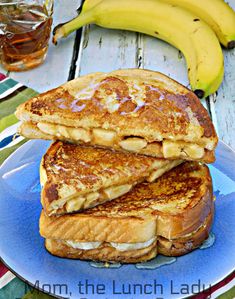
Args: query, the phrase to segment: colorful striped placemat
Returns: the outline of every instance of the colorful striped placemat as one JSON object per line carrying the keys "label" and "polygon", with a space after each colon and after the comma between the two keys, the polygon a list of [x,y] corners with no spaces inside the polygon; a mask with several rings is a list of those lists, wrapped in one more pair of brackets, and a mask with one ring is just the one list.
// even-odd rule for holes
{"label": "colorful striped placemat", "polygon": [[[19,123],[14,114],[15,109],[19,104],[36,95],[37,92],[8,77],[7,77],[0,73],[0,164],[13,152],[27,140],[21,136],[17,135],[16,132]],[[35,290],[28,284],[17,277],[0,261],[0,299],[48,299],[52,297]],[[210,290],[194,296],[190,298],[204,299],[209,298],[231,299],[235,299],[235,271],[222,281],[210,288]]]}

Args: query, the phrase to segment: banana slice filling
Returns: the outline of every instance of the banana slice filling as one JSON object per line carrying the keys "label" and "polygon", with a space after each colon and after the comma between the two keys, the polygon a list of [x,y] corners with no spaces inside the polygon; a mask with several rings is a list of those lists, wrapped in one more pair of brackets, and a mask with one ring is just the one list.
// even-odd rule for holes
{"label": "banana slice filling", "polygon": [[[107,201],[112,200],[121,196],[129,192],[137,182],[131,184],[125,184],[112,186],[92,192],[79,196],[74,196],[71,198],[65,198],[54,201],[50,204],[50,211],[49,215],[56,214],[59,209],[63,208],[67,212],[74,212],[79,210],[88,208],[93,207],[98,204]],[[166,163],[160,167],[158,162],[152,164],[152,169],[147,177],[142,179],[146,179],[148,182],[152,182],[162,175],[164,173],[175,167],[183,162],[183,160],[175,160],[171,161],[166,161]]]}
{"label": "banana slice filling", "polygon": [[66,212],[72,212],[87,208],[92,207],[96,205],[105,201],[114,199],[121,196],[126,193],[129,192],[133,185],[131,184],[123,184],[125,185],[121,185],[109,187],[102,190],[98,190],[97,192],[93,192],[83,195],[69,199],[65,198],[52,202],[50,206],[50,211],[51,209],[50,215],[55,214],[59,209],[64,208]]}
{"label": "banana slice filling", "polygon": [[38,129],[45,134],[48,134],[63,139],[67,139],[72,141],[77,142],[81,141],[87,143],[96,144],[102,146],[112,146],[118,149],[118,148],[142,154],[146,154],[148,150],[154,150],[157,156],[161,156],[167,159],[171,159],[179,157],[184,158],[189,157],[193,159],[201,159],[205,154],[205,149],[209,150],[213,149],[213,144],[209,141],[204,140],[204,145],[177,140],[178,141],[173,141],[165,139],[161,141],[157,141],[152,143],[148,143],[144,138],[132,136],[128,137],[119,137],[116,132],[112,130],[108,130],[100,128],[96,128],[89,130],[82,128],[73,128],[55,124],[40,122],[36,125]]}

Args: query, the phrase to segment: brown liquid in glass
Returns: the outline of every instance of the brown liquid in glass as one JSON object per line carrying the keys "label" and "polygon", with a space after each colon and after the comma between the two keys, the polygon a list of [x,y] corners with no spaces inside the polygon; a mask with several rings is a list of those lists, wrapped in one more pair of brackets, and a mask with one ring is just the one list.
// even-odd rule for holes
{"label": "brown liquid in glass", "polygon": [[10,7],[0,6],[0,24],[5,27],[0,32],[0,43],[2,47],[2,63],[5,68],[10,71],[19,71],[33,68],[40,64],[44,61],[47,51],[51,28],[52,18],[48,16],[45,8],[41,6],[24,4],[22,5],[13,5]]}

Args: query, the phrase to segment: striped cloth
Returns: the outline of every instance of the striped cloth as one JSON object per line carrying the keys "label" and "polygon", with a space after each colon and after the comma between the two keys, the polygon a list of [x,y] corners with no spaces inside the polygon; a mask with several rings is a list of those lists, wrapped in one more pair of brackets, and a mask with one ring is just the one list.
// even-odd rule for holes
{"label": "striped cloth", "polygon": [[[20,104],[38,93],[10,78],[6,77],[0,73],[0,164],[13,152],[26,141],[23,137],[16,135],[16,129],[19,124],[14,114],[15,108]],[[40,298],[44,299],[53,297],[41,293],[32,289],[27,283],[23,282],[7,269],[7,267],[0,261],[0,299],[13,299],[17,298],[32,299]],[[231,299],[235,299],[235,272],[214,286],[208,291],[206,291],[191,298],[203,299],[210,298]]]}

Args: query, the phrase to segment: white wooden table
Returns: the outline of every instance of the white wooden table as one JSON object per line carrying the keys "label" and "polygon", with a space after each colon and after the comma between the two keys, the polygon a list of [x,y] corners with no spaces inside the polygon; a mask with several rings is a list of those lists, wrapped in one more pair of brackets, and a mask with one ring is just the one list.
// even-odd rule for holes
{"label": "white wooden table", "polygon": [[[45,63],[39,67],[30,71],[19,73],[7,73],[11,77],[20,82],[40,92],[53,88],[63,83],[69,79],[92,72],[101,71],[109,71],[122,68],[143,68],[155,70],[162,72],[183,84],[189,86],[185,61],[179,51],[166,43],[151,37],[141,34],[132,32],[113,30],[107,30],[93,25],[83,28],[81,38],[74,33],[65,40],[60,41],[57,47],[50,45],[48,55]],[[208,109],[219,136],[223,141],[235,149],[235,49],[230,51],[224,50],[225,64],[225,76],[224,81],[217,93],[208,99],[203,101],[204,106]],[[80,4],[80,0],[55,0],[54,19],[54,25],[65,21],[76,15],[76,10]],[[229,4],[235,9],[235,0],[228,0]],[[5,70],[0,67],[0,72],[6,74]]]}

